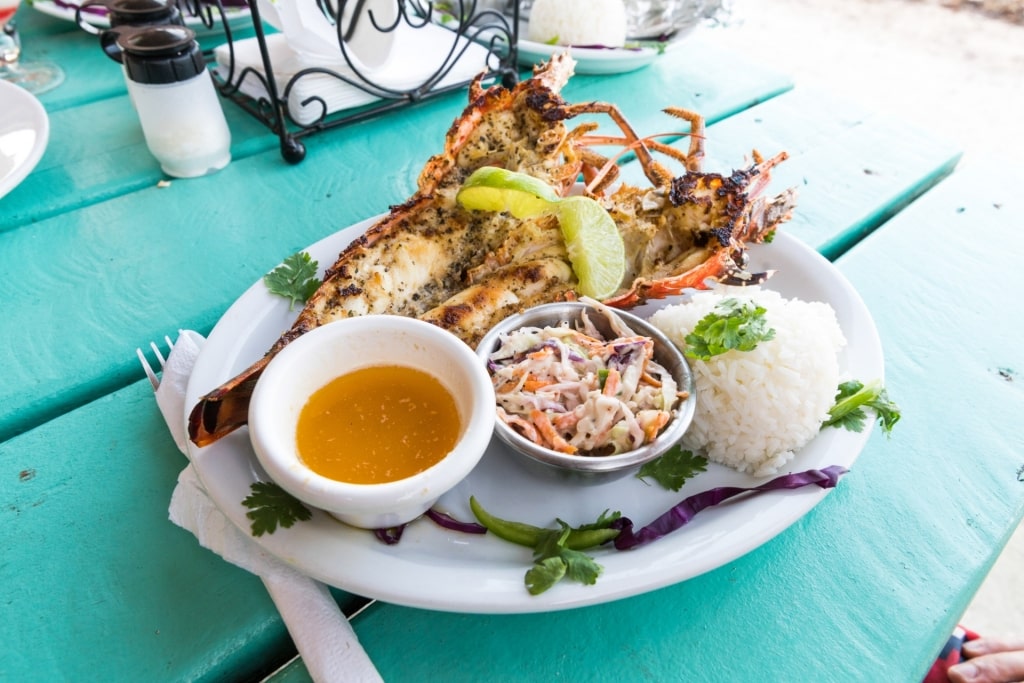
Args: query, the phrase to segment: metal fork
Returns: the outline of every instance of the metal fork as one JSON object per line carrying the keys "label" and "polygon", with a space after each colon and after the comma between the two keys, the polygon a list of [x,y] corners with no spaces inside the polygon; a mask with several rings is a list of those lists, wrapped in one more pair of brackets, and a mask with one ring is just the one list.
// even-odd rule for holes
{"label": "metal fork", "polygon": [[[154,390],[154,391],[159,387],[160,381],[155,371],[143,352],[141,348],[137,348],[136,352],[142,366]],[[150,346],[159,362],[161,372],[166,364],[166,359],[155,342],[150,342]],[[169,336],[165,336],[164,339],[168,348],[168,358],[173,348],[173,343]]]}

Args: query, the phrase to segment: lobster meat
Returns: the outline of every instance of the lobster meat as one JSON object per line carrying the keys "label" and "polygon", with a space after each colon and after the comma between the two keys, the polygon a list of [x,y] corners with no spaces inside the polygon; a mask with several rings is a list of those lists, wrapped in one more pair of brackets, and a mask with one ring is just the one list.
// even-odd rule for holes
{"label": "lobster meat", "polygon": [[[701,172],[705,129],[701,116],[680,108],[665,111],[690,123],[689,148],[685,151],[638,136],[615,105],[599,102],[569,104],[558,94],[573,73],[574,61],[565,53],[536,68],[533,76],[508,89],[499,85],[484,88],[479,77],[469,86],[470,104],[448,131],[443,152],[430,158],[419,176],[417,191],[344,249],[294,323],[258,362],[200,399],[189,415],[189,438],[204,447],[246,423],[250,395],[264,367],[288,343],[313,328],[339,319],[368,314],[416,316],[453,332],[473,347],[495,322],[534,305],[573,298],[576,281],[556,219],[550,216],[521,220],[507,214],[465,210],[454,197],[471,172],[483,166],[497,166],[538,177],[566,196],[582,176],[586,193],[600,201],[614,219],[627,249],[627,272],[622,289],[605,302],[621,308],[703,286],[708,279],[733,282],[756,281],[757,275],[745,271],[746,244],[761,241],[790,216],[796,200],[792,189],[773,197],[761,197],[773,167],[786,158],[785,152],[765,161],[755,152],[753,165],[728,176]],[[652,187],[614,186],[618,167],[593,147],[615,145],[634,153]],[[619,127],[622,136],[594,136],[597,125],[590,121],[569,129],[565,122],[582,114],[607,114]],[[686,172],[677,178],[653,157],[656,152],[682,162]]]}

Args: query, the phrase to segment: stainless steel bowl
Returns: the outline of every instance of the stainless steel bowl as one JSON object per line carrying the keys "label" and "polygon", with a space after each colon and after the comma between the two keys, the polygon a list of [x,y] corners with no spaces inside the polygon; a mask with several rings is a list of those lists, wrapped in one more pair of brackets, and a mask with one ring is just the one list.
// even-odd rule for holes
{"label": "stainless steel bowl", "polygon": [[[680,389],[689,392],[689,396],[678,405],[672,420],[653,442],[638,449],[611,456],[583,456],[560,453],[533,443],[500,420],[495,423],[495,430],[500,439],[522,457],[531,468],[544,474],[586,483],[600,483],[635,472],[644,464],[658,457],[679,441],[692,421],[696,402],[693,378],[690,367],[680,350],[655,327],[642,318],[622,311],[615,311],[616,315],[636,333],[654,339],[654,358],[674,376]],[[477,354],[485,363],[496,347],[500,336],[527,326],[537,327],[556,326],[564,322],[574,325],[581,320],[582,313],[586,311],[588,317],[607,339],[615,337],[605,316],[592,305],[581,302],[568,302],[542,305],[506,319],[490,330],[477,346]]]}

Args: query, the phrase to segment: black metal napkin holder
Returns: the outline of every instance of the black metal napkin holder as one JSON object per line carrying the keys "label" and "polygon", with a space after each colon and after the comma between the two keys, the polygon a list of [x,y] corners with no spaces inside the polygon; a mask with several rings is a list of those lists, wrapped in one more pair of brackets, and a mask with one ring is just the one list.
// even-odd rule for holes
{"label": "black metal napkin holder", "polygon": [[[469,44],[481,45],[487,53],[475,74],[484,73],[484,81],[499,80],[508,88],[517,83],[518,3],[510,2],[512,17],[496,9],[478,7],[478,0],[456,0],[449,2],[422,0],[394,0],[398,6],[397,18],[392,25],[380,26],[374,19],[372,11],[363,13],[364,0],[317,0],[317,5],[335,28],[341,55],[355,76],[348,76],[319,66],[302,69],[282,83],[276,77],[257,0],[248,0],[263,71],[247,66],[239,69],[235,57],[235,41],[222,0],[177,0],[183,12],[199,18],[208,29],[218,21],[222,24],[229,58],[212,72],[219,91],[263,123],[279,137],[282,157],[290,163],[298,163],[305,157],[306,149],[301,139],[317,132],[361,120],[467,86],[472,79],[439,85],[459,61],[466,58]],[[451,45],[441,65],[420,83],[408,88],[384,87],[359,70],[348,52],[340,18],[350,3],[354,5],[353,14],[356,18],[347,29],[352,32],[356,21],[370,21],[375,30],[383,34],[397,30],[402,21],[415,30],[431,25],[446,29],[451,36]],[[298,82],[314,75],[335,78],[376,98],[372,103],[331,113],[322,97],[312,96],[303,101],[302,106],[319,105],[319,115],[311,122],[300,123],[289,107],[289,94]],[[241,91],[241,86],[248,79],[253,79],[267,95],[255,98]],[[212,51],[207,50],[208,58],[212,63]]]}

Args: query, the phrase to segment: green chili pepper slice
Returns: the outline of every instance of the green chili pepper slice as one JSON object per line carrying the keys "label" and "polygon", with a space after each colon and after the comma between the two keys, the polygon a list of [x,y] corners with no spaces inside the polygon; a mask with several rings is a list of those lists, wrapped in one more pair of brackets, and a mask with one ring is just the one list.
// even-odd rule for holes
{"label": "green chili pepper slice", "polygon": [[479,523],[492,533],[504,540],[530,548],[535,548],[545,530],[528,524],[501,519],[487,512],[472,495],[470,499],[470,508]]}
{"label": "green chili pepper slice", "polygon": [[[503,519],[488,513],[475,498],[470,496],[470,507],[478,522],[501,539],[536,550],[543,537],[554,531],[523,523]],[[564,541],[564,547],[575,550],[582,550],[604,544],[618,536],[621,531],[613,528],[584,528],[571,530]]]}

